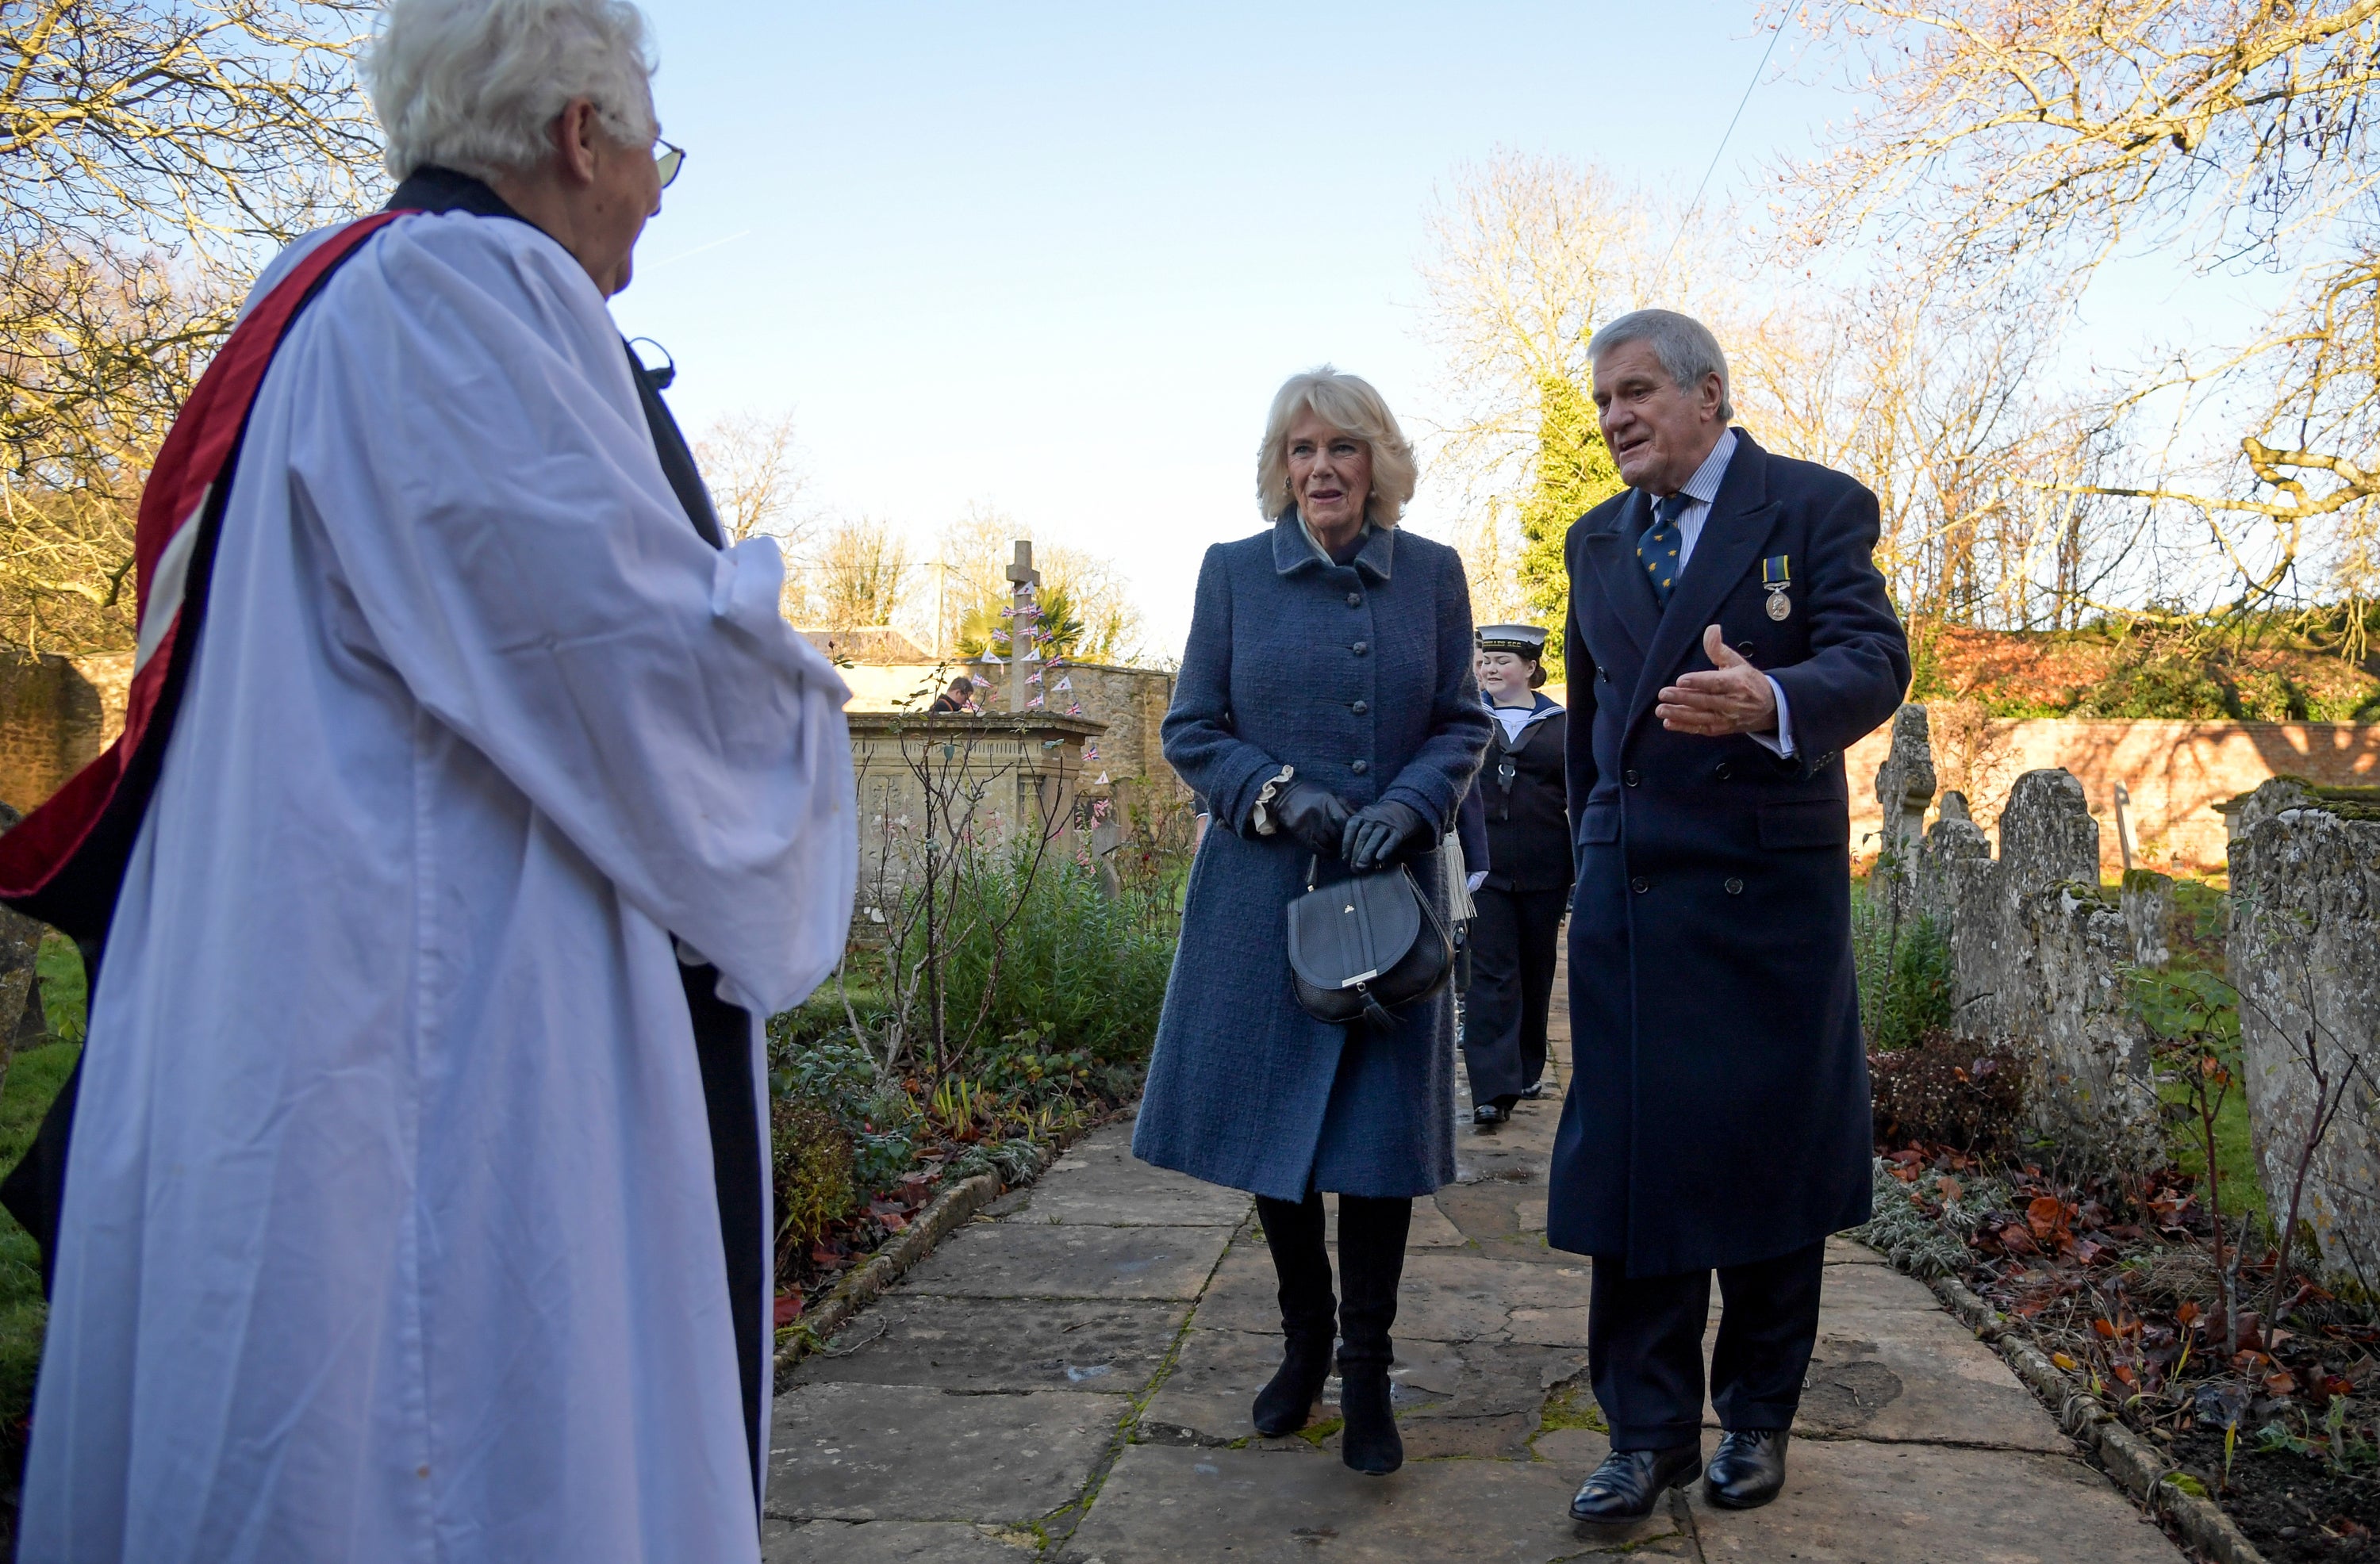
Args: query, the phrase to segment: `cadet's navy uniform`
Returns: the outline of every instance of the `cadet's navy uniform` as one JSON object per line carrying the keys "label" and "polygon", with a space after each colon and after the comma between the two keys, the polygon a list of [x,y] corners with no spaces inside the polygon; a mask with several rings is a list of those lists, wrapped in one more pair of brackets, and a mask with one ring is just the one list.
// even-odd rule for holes
{"label": "cadet's navy uniform", "polygon": [[[1477,784],[1485,805],[1489,872],[1474,894],[1471,989],[1467,997],[1464,1053],[1474,1103],[1507,1106],[1539,1082],[1547,1063],[1547,1026],[1560,925],[1568,907],[1572,872],[1564,763],[1568,719],[1563,708],[1539,693],[1530,708],[1489,708],[1498,723]],[[1546,632],[1530,626],[1498,624],[1480,631],[1481,650],[1513,652],[1540,661]]]}

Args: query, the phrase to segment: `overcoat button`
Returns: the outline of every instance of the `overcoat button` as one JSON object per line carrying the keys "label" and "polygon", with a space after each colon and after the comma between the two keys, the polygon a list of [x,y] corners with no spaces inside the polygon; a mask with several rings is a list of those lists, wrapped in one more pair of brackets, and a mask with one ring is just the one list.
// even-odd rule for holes
{"label": "overcoat button", "polygon": [[1641,780],[1639,772],[1633,769],[1629,769],[1623,772],[1624,784],[1632,788],[1639,785]]}
{"label": "overcoat button", "polygon": [[1362,599],[1359,592],[1351,591],[1346,596],[1347,605],[1353,608],[1361,606]]}
{"label": "overcoat button", "polygon": [[1755,643],[1750,640],[1738,642],[1735,649],[1742,655],[1748,659],[1754,654],[1755,648]]}
{"label": "overcoat button", "polygon": [[1725,880],[1724,887],[1726,893],[1731,896],[1740,895],[1743,891],[1744,883],[1741,879],[1731,877]]}
{"label": "overcoat button", "polygon": [[1368,709],[1368,702],[1362,700],[1358,700],[1353,703],[1352,710],[1354,714],[1361,715],[1367,713]]}
{"label": "overcoat button", "polygon": [[1645,878],[1637,877],[1631,879],[1631,888],[1633,892],[1643,894],[1649,891],[1649,882]]}
{"label": "overcoat button", "polygon": [[1595,669],[1595,677],[1598,682],[1609,683],[1609,676],[1607,671],[1599,665]]}
{"label": "overcoat button", "polygon": [[1351,769],[1354,773],[1358,775],[1365,774],[1368,769],[1367,761],[1360,758],[1353,761]]}
{"label": "overcoat button", "polygon": [[1364,641],[1359,641],[1353,644],[1352,650],[1354,654],[1359,657],[1366,655],[1369,649],[1368,643]]}
{"label": "overcoat button", "polygon": [[1730,780],[1732,773],[1731,763],[1722,761],[1716,766],[1713,773],[1716,780],[1722,782]]}

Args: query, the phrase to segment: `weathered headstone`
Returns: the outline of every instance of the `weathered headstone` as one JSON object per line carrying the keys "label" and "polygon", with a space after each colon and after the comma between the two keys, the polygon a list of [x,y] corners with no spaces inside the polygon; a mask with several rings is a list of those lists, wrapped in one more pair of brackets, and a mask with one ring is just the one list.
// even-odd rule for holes
{"label": "weathered headstone", "polygon": [[1891,746],[1888,758],[1876,776],[1875,788],[1883,810],[1883,851],[1903,858],[1914,851],[1924,835],[1925,816],[1937,791],[1937,775],[1931,753],[1926,707],[1911,702],[1899,708],[1893,720]]}
{"label": "weathered headstone", "polygon": [[1924,835],[1926,812],[1936,792],[1937,777],[1931,753],[1926,708],[1921,704],[1902,704],[1894,716],[1889,757],[1877,772],[1875,788],[1881,806],[1882,822],[1876,874],[1883,881],[1898,912],[1907,913],[1912,898],[1913,860]]}
{"label": "weathered headstone", "polygon": [[2226,958],[2240,996],[2243,1071],[2252,1142],[2270,1213],[2280,1223],[2295,1199],[2299,1219],[2313,1230],[2321,1268],[2334,1280],[2371,1291],[2380,1280],[2380,788],[2315,788],[2280,778],[2262,785],[2237,815],[2229,859],[2233,897]]}

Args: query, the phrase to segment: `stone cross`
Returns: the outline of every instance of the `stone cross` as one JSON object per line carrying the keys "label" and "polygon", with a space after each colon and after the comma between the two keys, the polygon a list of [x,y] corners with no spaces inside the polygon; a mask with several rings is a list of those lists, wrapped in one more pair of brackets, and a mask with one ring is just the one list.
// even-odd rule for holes
{"label": "stone cross", "polygon": [[1033,649],[1032,633],[1038,626],[1038,609],[1037,589],[1042,578],[1033,564],[1030,540],[1016,540],[1014,544],[1014,558],[1003,574],[1012,584],[1011,653],[1007,676],[1007,708],[1013,714],[1025,712],[1028,697],[1026,663],[1038,661],[1038,650]]}
{"label": "stone cross", "polygon": [[1937,789],[1926,708],[1921,704],[1911,703],[1900,706],[1894,716],[1890,751],[1874,783],[1882,812],[1880,855],[1893,867],[1892,891],[1896,903],[1903,901],[1924,832],[1925,814]]}

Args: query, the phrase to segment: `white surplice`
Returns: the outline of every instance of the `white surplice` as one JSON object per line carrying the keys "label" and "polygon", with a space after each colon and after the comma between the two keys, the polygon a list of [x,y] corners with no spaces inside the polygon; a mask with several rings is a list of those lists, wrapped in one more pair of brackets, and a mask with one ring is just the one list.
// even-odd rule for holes
{"label": "white surplice", "polygon": [[841,953],[856,879],[855,803],[841,679],[778,615],[782,561],[765,539],[717,552],[699,540],[661,471],[617,332],[598,292],[565,249],[521,222],[458,214],[402,216],[343,266],[294,326],[261,390],[225,518],[200,649],[109,936],[89,1032],[18,1556],[39,1564],[588,1564],[757,1559],[755,1505],[702,1089],[671,933],[718,964],[725,996],[764,1015],[805,996]]}

